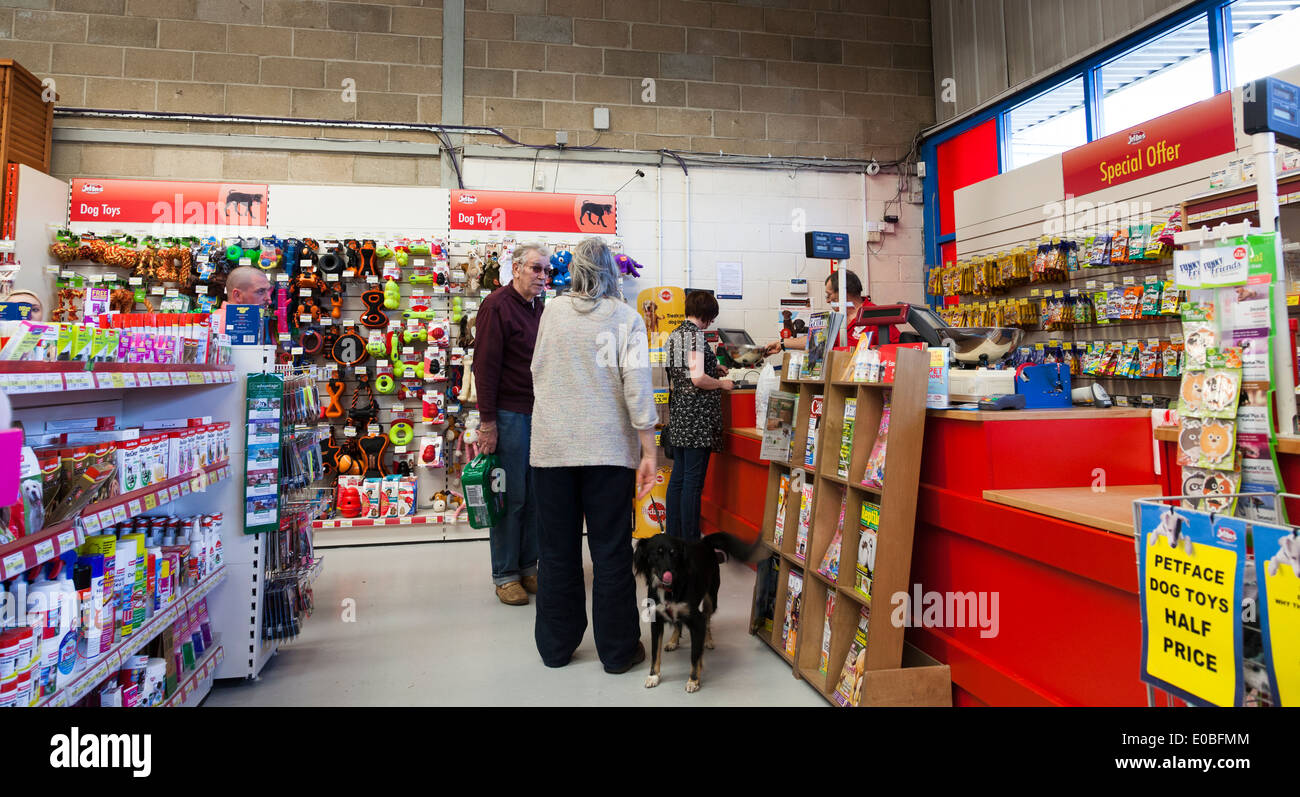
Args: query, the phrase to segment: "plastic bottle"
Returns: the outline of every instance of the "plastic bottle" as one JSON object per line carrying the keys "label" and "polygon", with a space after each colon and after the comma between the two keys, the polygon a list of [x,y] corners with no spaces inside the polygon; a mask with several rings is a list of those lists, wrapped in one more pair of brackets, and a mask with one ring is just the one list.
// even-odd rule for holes
{"label": "plastic bottle", "polygon": [[190,552],[191,574],[191,581],[196,583],[206,575],[204,559],[204,551],[201,531],[196,531],[191,534]]}
{"label": "plastic bottle", "polygon": [[28,584],[25,573],[20,573],[11,581],[11,591],[13,595],[13,616],[11,620],[13,627],[24,627],[28,625],[26,618],[26,609]]}
{"label": "plastic bottle", "polygon": [[214,531],[214,558],[215,566],[220,568],[224,563],[224,555],[222,539],[223,513],[217,513],[213,515],[214,523],[213,522]]}
{"label": "plastic bottle", "polygon": [[70,550],[61,559],[61,573],[58,581],[60,604],[59,638],[57,660],[58,678],[64,679],[71,675],[76,663],[81,614],[77,591],[72,574],[76,553]]}

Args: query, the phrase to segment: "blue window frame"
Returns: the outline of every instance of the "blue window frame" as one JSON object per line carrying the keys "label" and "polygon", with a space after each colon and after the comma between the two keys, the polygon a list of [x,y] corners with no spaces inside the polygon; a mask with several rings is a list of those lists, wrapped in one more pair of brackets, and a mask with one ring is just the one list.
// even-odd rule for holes
{"label": "blue window frame", "polygon": [[[1138,31],[1111,46],[922,141],[920,155],[926,166],[924,189],[925,256],[927,264],[938,264],[941,245],[955,240],[955,234],[938,236],[937,145],[992,119],[998,120],[999,173],[1033,162],[1015,145],[1030,140],[1034,124],[1044,133],[1049,123],[1057,135],[1039,138],[1059,138],[1063,149],[1089,142],[1108,133],[1176,109],[1157,105],[1145,118],[1112,119],[1108,125],[1104,116],[1108,97],[1113,105],[1126,89],[1135,97],[1144,83],[1148,85],[1177,69],[1191,82],[1184,105],[1300,62],[1300,49],[1293,45],[1300,33],[1300,0],[1201,0],[1147,29]],[[1077,113],[1081,94],[1084,138],[1080,138],[1074,117],[1065,123],[1066,114]],[[1263,44],[1270,41],[1290,41],[1289,47],[1270,47]],[[937,297],[927,296],[932,305]]]}

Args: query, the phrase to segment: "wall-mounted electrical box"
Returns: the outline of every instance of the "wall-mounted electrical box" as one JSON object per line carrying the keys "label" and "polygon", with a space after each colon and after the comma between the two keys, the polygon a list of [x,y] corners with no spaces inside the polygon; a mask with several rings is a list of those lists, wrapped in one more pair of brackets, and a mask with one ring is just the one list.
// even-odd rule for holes
{"label": "wall-mounted electrical box", "polygon": [[806,279],[802,278],[792,278],[790,281],[790,285],[789,292],[792,294],[808,294],[808,284]]}
{"label": "wall-mounted electrical box", "polygon": [[608,130],[610,127],[610,112],[608,108],[602,107],[596,107],[593,112],[593,128],[598,131]]}

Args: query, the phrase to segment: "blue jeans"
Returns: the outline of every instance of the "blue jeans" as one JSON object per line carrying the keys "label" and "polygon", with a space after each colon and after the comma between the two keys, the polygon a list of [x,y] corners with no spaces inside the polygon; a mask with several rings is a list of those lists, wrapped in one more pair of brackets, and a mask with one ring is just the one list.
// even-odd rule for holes
{"label": "blue jeans", "polygon": [[700,539],[701,498],[711,453],[709,448],[672,447],[672,469],[666,495],[667,505],[666,532],[671,536],[680,538],[688,542]]}
{"label": "blue jeans", "polygon": [[529,464],[531,425],[531,415],[499,410],[497,414],[498,441],[495,452],[506,477],[506,508],[501,521],[490,529],[492,577],[495,585],[500,586],[536,574],[538,558],[538,526],[537,503],[532,471]]}

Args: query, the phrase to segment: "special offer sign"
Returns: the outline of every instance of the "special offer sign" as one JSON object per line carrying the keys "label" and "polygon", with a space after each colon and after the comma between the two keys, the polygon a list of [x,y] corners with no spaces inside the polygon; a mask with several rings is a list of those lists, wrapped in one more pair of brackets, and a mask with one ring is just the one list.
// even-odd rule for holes
{"label": "special offer sign", "polygon": [[1224,92],[1209,99],[1062,153],[1062,163],[1065,195],[1080,196],[1233,151],[1235,146],[1231,92]]}
{"label": "special offer sign", "polygon": [[616,197],[612,195],[544,193],[504,191],[452,190],[450,202],[450,230],[479,230],[601,234],[616,234]]}
{"label": "special offer sign", "polygon": [[266,227],[270,188],[264,184],[235,184],[231,183],[112,179],[77,179],[72,180],[70,197],[69,222],[96,222],[148,224]]}

